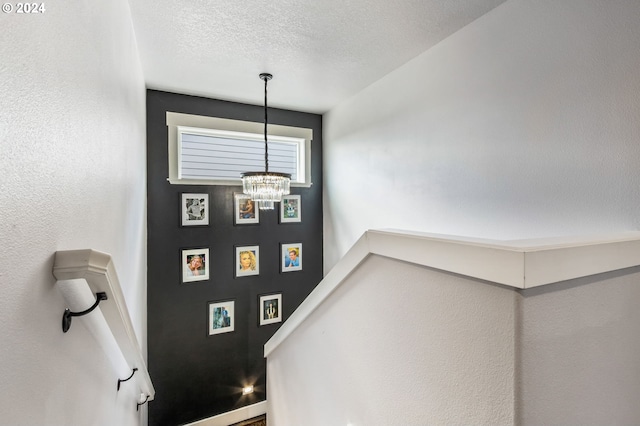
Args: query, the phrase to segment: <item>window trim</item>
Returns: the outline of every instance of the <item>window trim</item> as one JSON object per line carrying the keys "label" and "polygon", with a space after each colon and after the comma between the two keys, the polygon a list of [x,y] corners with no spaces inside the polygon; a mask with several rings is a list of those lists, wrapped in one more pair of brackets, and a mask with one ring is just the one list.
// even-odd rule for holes
{"label": "window trim", "polygon": [[[264,123],[252,122],[171,112],[166,111],[166,123],[168,130],[168,166],[169,175],[167,179],[171,184],[188,185],[242,185],[241,178],[235,179],[180,179],[179,174],[179,131],[187,129],[219,135],[236,135],[243,134],[255,140],[257,134],[264,141]],[[305,181],[290,182],[292,187],[308,187],[312,186],[311,177],[311,144],[313,136],[313,129],[269,124],[268,129],[269,139],[275,141],[302,141],[301,146],[304,151],[303,158],[299,165],[300,172],[299,177]]]}

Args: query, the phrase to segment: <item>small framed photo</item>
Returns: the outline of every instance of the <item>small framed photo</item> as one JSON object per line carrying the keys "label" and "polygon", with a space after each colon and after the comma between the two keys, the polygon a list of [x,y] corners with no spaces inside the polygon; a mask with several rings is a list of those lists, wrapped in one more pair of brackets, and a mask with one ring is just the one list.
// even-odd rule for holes
{"label": "small framed photo", "polygon": [[252,201],[248,195],[241,193],[234,193],[234,224],[238,225],[243,224],[255,224],[259,223],[259,210],[256,203]]}
{"label": "small framed photo", "polygon": [[283,197],[280,206],[280,223],[284,223],[301,222],[301,199],[300,195],[288,195]]}
{"label": "small framed photo", "polygon": [[272,294],[259,296],[259,326],[282,322],[282,293],[278,293],[276,294]]}
{"label": "small framed photo", "polygon": [[234,331],[235,327],[235,311],[234,313],[235,303],[232,299],[228,301],[224,301],[208,302],[207,314],[208,316],[208,336],[225,333]]}
{"label": "small framed photo", "polygon": [[182,282],[204,281],[209,279],[209,248],[200,248],[198,249],[190,249],[182,250]]}
{"label": "small framed photo", "polygon": [[281,244],[281,268],[282,272],[298,271],[302,269],[302,243],[290,243],[288,244]]}
{"label": "small framed photo", "polygon": [[199,193],[181,193],[181,226],[204,226],[209,225],[209,194]]}
{"label": "small framed photo", "polygon": [[236,260],[235,263],[236,277],[259,275],[259,246],[242,246],[238,247],[235,247],[235,256]]}

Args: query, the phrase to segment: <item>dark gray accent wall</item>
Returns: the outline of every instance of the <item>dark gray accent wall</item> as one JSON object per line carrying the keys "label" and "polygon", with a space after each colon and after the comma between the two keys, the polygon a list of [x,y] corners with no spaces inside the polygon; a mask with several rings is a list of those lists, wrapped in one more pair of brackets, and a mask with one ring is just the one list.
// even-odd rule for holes
{"label": "dark gray accent wall", "polygon": [[[285,321],[295,309],[322,279],[322,119],[320,115],[269,108],[269,123],[313,129],[312,154],[312,188],[292,188],[292,193],[301,195],[302,223],[279,224],[277,211],[261,212],[259,225],[233,225],[233,193],[242,191],[240,186],[171,185],[168,181],[168,141],[166,119],[166,111],[249,121],[264,122],[263,107],[202,98],[152,90],[147,91],[148,263],[148,367],[156,392],[155,400],[149,403],[149,425],[160,426],[188,423],[252,404],[266,399],[266,365],[262,347],[282,323],[259,326],[258,295],[281,292],[283,296],[283,317]],[[210,202],[210,224],[206,227],[180,227],[180,197],[183,192],[209,193]],[[210,280],[181,284],[181,249],[204,248],[210,249]],[[208,336],[208,301],[235,300],[235,332]],[[258,276],[234,278],[236,245],[260,245],[260,272]],[[280,243],[298,243],[303,245],[303,271],[280,273]],[[256,391],[252,394],[242,397],[242,385],[253,384]]]}

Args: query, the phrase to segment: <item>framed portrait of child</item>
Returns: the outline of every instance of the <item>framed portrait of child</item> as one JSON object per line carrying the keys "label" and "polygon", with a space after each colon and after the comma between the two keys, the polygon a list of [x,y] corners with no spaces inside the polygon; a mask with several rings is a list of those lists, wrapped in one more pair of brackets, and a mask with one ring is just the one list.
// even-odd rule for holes
{"label": "framed portrait of child", "polygon": [[249,195],[241,193],[234,193],[234,225],[257,224],[259,223],[259,209],[256,202],[252,201]]}
{"label": "framed portrait of child", "polygon": [[209,280],[209,248],[199,248],[197,249],[188,249],[182,250],[181,261],[182,259],[182,283],[189,282]]}
{"label": "framed portrait of child", "polygon": [[282,322],[282,293],[277,293],[275,294],[263,295],[259,296],[259,326]]}
{"label": "framed portrait of child", "polygon": [[231,332],[235,330],[235,302],[231,299],[226,301],[220,301],[208,302],[207,315],[208,313],[208,336]]}
{"label": "framed portrait of child", "polygon": [[302,270],[302,243],[288,243],[286,244],[281,244],[281,271],[284,272],[298,271]]}
{"label": "framed portrait of child", "polygon": [[280,206],[280,223],[297,223],[301,222],[301,199],[300,195],[288,195],[283,197]]}
{"label": "framed portrait of child", "polygon": [[235,276],[238,277],[255,275],[259,275],[259,246],[241,246],[235,247],[235,252],[236,264],[235,268],[236,272]]}

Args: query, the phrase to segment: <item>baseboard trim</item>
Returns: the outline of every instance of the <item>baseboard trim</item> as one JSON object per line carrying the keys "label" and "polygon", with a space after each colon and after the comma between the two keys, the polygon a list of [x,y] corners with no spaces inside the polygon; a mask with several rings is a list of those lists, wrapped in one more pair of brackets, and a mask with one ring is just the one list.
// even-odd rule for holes
{"label": "baseboard trim", "polygon": [[183,425],[184,426],[226,426],[259,416],[266,413],[267,405],[267,400],[247,406],[195,422]]}

